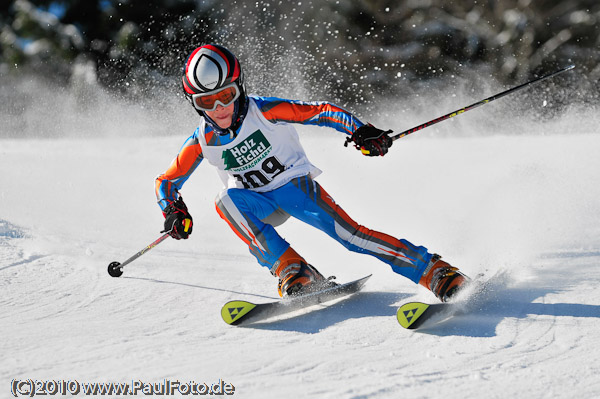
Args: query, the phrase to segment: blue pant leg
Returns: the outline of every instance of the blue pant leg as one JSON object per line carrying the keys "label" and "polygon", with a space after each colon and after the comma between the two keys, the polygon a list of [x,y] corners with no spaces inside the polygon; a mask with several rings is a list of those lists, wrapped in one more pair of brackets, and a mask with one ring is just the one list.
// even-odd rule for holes
{"label": "blue pant leg", "polygon": [[294,180],[286,185],[267,194],[275,202],[285,211],[291,215],[323,231],[353,252],[369,254],[390,265],[393,271],[408,278],[417,284],[432,256],[425,247],[416,246],[404,239],[397,239],[389,235],[368,229],[358,224],[343,211],[318,183],[306,176]]}
{"label": "blue pant leg", "polygon": [[236,234],[248,245],[251,252],[262,266],[271,268],[274,263],[287,249],[289,245],[276,231],[272,225],[263,221],[281,212],[277,204],[263,194],[244,189],[234,189],[225,190],[218,195],[216,202],[217,212],[229,225]]}

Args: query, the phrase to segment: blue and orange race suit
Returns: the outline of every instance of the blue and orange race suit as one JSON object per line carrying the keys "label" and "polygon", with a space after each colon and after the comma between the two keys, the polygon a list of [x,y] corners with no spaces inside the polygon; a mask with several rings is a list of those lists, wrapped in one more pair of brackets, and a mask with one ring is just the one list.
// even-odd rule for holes
{"label": "blue and orange race suit", "polygon": [[201,162],[206,159],[217,168],[226,188],[217,196],[216,205],[218,213],[247,245],[260,264],[271,269],[290,245],[274,229],[291,215],[323,231],[352,251],[372,255],[391,266],[393,270],[417,283],[432,256],[425,248],[364,227],[355,222],[314,179],[321,172],[308,161],[292,124],[314,125],[332,128],[349,135],[365,124],[349,112],[329,102],[304,102],[273,98],[250,96],[247,114],[237,132],[220,132],[204,120],[184,144],[168,170],[156,179],[156,194],[161,210],[177,197],[179,190]]}

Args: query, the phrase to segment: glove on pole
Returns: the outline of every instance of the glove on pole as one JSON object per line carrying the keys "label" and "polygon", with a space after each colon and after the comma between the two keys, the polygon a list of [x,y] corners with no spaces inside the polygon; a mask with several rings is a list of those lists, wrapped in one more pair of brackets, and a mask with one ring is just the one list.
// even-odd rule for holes
{"label": "glove on pole", "polygon": [[361,151],[364,156],[384,156],[392,145],[393,141],[390,135],[393,131],[391,130],[384,131],[375,127],[370,124],[362,126],[355,131],[352,136],[348,137],[344,145],[346,146],[350,143],[354,143],[355,148]]}
{"label": "glove on pole", "polygon": [[193,228],[193,221],[192,217],[189,213],[186,205],[181,197],[180,198],[172,202],[164,209],[163,213],[165,217],[164,230],[160,233],[168,232],[175,239],[187,239],[192,232]]}

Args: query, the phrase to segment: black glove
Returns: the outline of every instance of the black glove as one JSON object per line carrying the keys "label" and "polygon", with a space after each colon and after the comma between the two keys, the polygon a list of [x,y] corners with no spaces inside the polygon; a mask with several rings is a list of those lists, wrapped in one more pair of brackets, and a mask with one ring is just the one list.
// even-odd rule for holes
{"label": "black glove", "polygon": [[164,230],[160,233],[168,232],[175,239],[187,239],[192,232],[193,222],[192,217],[189,213],[185,204],[181,198],[178,199],[173,201],[164,209],[163,213],[165,217]]}
{"label": "black glove", "polygon": [[393,141],[389,134],[393,132],[390,130],[384,131],[375,127],[370,124],[362,126],[355,131],[351,137],[347,139],[347,143],[351,141],[354,142],[356,148],[360,150],[365,156],[384,156],[392,145]]}

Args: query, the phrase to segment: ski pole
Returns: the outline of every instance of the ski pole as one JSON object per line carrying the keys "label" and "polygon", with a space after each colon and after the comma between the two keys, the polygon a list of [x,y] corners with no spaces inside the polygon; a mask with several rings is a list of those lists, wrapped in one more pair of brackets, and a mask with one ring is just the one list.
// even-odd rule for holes
{"label": "ski pole", "polygon": [[390,137],[394,140],[401,138],[408,135],[440,122],[446,120],[470,110],[505,96],[533,84],[552,77],[569,70],[575,68],[575,65],[570,65],[560,70],[555,72],[535,79],[497,94],[480,101],[473,104],[427,122]]}
{"label": "ski pole", "polygon": [[141,256],[148,251],[156,246],[170,236],[170,232],[166,232],[166,233],[137,253],[122,263],[116,261],[112,262],[108,265],[108,274],[113,277],[120,277],[123,273],[123,267],[130,263]]}

